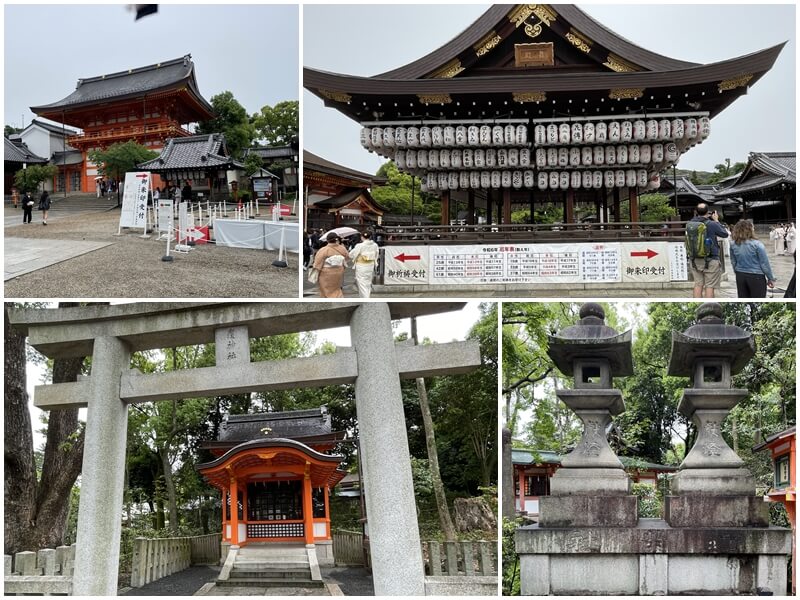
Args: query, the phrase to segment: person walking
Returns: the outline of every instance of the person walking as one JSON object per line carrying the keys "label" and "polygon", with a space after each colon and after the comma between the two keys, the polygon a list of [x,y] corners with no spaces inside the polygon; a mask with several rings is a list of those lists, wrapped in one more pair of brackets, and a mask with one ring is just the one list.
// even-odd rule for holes
{"label": "person walking", "polygon": [[311,237],[306,229],[303,233],[303,270],[307,270],[311,259],[313,248],[312,249]]}
{"label": "person walking", "polygon": [[318,281],[320,297],[325,298],[339,298],[344,297],[342,289],[346,260],[348,256],[347,251],[341,243],[341,239],[337,234],[331,233],[326,237],[327,244],[317,252],[312,267],[319,272]]}
{"label": "person walking", "polygon": [[364,298],[370,298],[372,286],[372,281],[379,252],[379,247],[371,238],[370,232],[366,231],[361,234],[361,242],[355,245],[349,254],[349,258],[354,262],[355,276],[359,297]]}
{"label": "person walking", "polygon": [[794,223],[788,223],[787,229],[785,237],[786,243],[786,254],[794,255],[796,248],[796,231]]}
{"label": "person walking", "polygon": [[717,211],[710,211],[706,203],[699,203],[695,209],[696,215],[687,223],[685,235],[686,250],[694,280],[693,297],[698,298],[715,298],[715,291],[721,287],[722,267],[720,260],[720,250],[718,238],[728,238],[728,231],[718,222],[719,218]]}
{"label": "person walking", "polygon": [[192,187],[188,179],[185,183],[185,185],[181,191],[181,202],[187,202],[190,209],[192,205]]}
{"label": "person walking", "polygon": [[43,191],[39,202],[38,209],[42,211],[42,223],[45,227],[47,224],[48,212],[51,206],[51,201],[47,190]]}
{"label": "person walking", "polygon": [[767,287],[774,287],[775,277],[768,259],[766,248],[763,243],[755,238],[754,227],[751,220],[742,219],[736,223],[732,233],[731,260],[736,279],[738,298],[766,298]]}
{"label": "person walking", "polygon": [[32,222],[32,212],[34,204],[34,200],[30,193],[31,192],[26,191],[23,196],[22,200],[23,214],[23,223],[27,224]]}

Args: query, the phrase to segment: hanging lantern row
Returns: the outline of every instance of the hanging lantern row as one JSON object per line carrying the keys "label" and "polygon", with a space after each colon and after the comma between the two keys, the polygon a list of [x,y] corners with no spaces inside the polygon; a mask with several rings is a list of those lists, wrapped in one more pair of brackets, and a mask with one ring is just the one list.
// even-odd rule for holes
{"label": "hanging lantern row", "polygon": [[428,192],[444,190],[491,189],[507,188],[520,189],[525,188],[530,189],[537,188],[541,191],[550,190],[619,188],[626,187],[630,188],[657,189],[661,183],[658,173],[648,173],[646,169],[602,170],[536,172],[529,170],[428,172],[423,174],[421,181],[422,190]]}
{"label": "hanging lantern row", "polygon": [[710,136],[710,120],[707,116],[701,118],[646,120],[640,119],[629,121],[587,122],[538,124],[534,126],[534,142],[535,146],[576,145],[602,143],[622,143],[652,141],[702,140]]}
{"label": "hanging lantern row", "polygon": [[361,131],[361,143],[364,148],[384,154],[381,149],[390,150],[396,148],[424,148],[498,146],[524,146],[528,144],[528,126],[524,124],[491,126],[487,125],[432,126],[386,127],[363,127]]}
{"label": "hanging lantern row", "polygon": [[575,168],[599,166],[676,163],[680,155],[678,147],[673,141],[666,144],[654,144],[582,147],[538,148],[533,152],[526,148],[519,149],[513,148],[486,149],[396,150],[394,154],[394,162],[400,170],[413,171],[417,169],[433,170],[501,168],[529,167],[534,166],[538,169],[565,168]]}

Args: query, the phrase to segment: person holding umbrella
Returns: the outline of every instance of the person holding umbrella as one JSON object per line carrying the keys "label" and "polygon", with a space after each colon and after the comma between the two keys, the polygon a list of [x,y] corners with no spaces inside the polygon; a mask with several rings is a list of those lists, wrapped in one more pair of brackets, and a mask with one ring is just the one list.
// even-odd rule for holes
{"label": "person holding umbrella", "polygon": [[342,289],[346,260],[348,256],[347,250],[341,243],[339,235],[333,232],[329,232],[326,237],[327,245],[320,249],[316,254],[312,268],[318,272],[318,281],[320,297],[327,298],[339,298],[344,297]]}

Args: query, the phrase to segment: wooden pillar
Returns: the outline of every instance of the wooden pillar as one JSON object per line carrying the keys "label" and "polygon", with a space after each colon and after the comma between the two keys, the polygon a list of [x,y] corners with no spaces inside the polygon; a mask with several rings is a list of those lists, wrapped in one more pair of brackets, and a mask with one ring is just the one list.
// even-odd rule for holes
{"label": "wooden pillar", "polygon": [[[468,190],[467,211],[467,225],[474,225],[477,221],[475,213],[475,191],[471,189]],[[326,499],[327,497],[327,491],[326,493]]]}
{"label": "wooden pillar", "polygon": [[529,190],[529,223],[534,225],[535,220],[534,216],[535,208],[535,194],[533,190]]}
{"label": "wooden pillar", "polygon": [[503,224],[511,224],[511,190],[508,188],[504,188],[502,196],[502,220]]}
{"label": "wooden pillar", "polygon": [[441,225],[449,225],[450,221],[450,195],[449,191],[442,191],[440,196],[441,202]]}
{"label": "wooden pillar", "polygon": [[637,222],[640,220],[638,198],[636,187],[632,188],[628,188],[630,208],[630,218],[631,222]]}
{"label": "wooden pillar", "polygon": [[619,188],[614,187],[613,192],[613,204],[615,219],[617,223],[621,222],[620,205],[620,197]]}
{"label": "wooden pillar", "polygon": [[229,496],[229,492],[227,488],[222,490],[222,541],[228,541],[229,539],[227,532],[228,519],[227,516],[227,504]]}
{"label": "wooden pillar", "polygon": [[306,546],[314,545],[313,505],[312,500],[312,492],[310,472],[310,463],[306,463],[305,471],[303,479],[303,508],[304,536]]}
{"label": "wooden pillar", "polygon": [[525,480],[524,469],[520,468],[518,477],[519,481],[519,489],[520,509],[520,513],[525,512]]}
{"label": "wooden pillar", "polygon": [[498,225],[504,222],[503,216],[504,218],[504,199],[505,193],[503,193],[500,198],[497,202],[497,215],[496,222]]}
{"label": "wooden pillar", "polygon": [[574,206],[574,193],[575,193],[573,189],[568,189],[565,193],[565,208],[564,223],[575,223]]}
{"label": "wooden pillar", "polygon": [[784,196],[784,202],[786,207],[787,215],[787,221],[794,221],[794,199],[791,194],[787,190]]}
{"label": "wooden pillar", "polygon": [[486,203],[486,224],[490,226],[493,222],[492,205],[492,189],[487,190]]}
{"label": "wooden pillar", "polygon": [[242,521],[246,524],[248,519],[247,516],[247,504],[248,500],[247,493],[247,485],[246,481],[242,481],[242,504],[243,510]]}
{"label": "wooden pillar", "polygon": [[331,534],[330,525],[331,520],[330,516],[329,493],[329,486],[327,485],[323,487],[324,493],[325,520],[326,528],[326,539],[330,540],[332,538]]}
{"label": "wooden pillar", "polygon": [[231,515],[230,523],[231,527],[231,534],[230,539],[232,546],[238,546],[239,542],[238,531],[238,481],[233,477],[230,479]]}

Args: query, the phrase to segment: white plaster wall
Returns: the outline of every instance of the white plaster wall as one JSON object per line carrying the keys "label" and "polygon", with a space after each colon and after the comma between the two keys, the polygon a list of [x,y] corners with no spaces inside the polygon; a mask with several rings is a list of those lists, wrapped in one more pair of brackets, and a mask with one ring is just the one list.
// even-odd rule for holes
{"label": "white plaster wall", "polygon": [[37,127],[33,127],[20,134],[22,140],[33,153],[43,158],[49,159],[52,154],[50,140],[50,135]]}
{"label": "white plaster wall", "polygon": [[246,530],[246,524],[242,523],[238,523],[238,537],[240,542],[244,541],[247,539]]}
{"label": "white plaster wall", "polygon": [[528,514],[539,514],[539,500],[537,499],[530,500],[526,499],[525,505],[525,509]]}
{"label": "white plaster wall", "polygon": [[321,523],[315,522],[313,525],[313,529],[314,537],[326,537],[326,523]]}
{"label": "white plaster wall", "polygon": [[226,533],[225,537],[228,539],[232,538],[231,537],[231,526],[230,524],[226,524]]}

